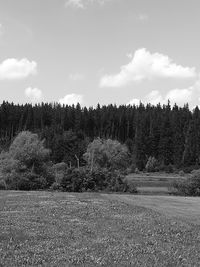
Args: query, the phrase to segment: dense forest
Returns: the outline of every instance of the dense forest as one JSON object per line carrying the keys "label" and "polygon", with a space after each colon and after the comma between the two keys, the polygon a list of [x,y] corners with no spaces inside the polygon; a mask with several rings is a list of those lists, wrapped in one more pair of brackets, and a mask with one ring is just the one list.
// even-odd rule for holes
{"label": "dense forest", "polygon": [[105,139],[114,139],[126,144],[129,150],[131,159],[140,170],[144,168],[149,157],[154,157],[163,165],[173,165],[177,167],[185,166],[200,165],[200,111],[197,106],[192,112],[187,105],[180,107],[176,105],[172,106],[170,104],[153,106],[149,104],[145,106],[142,103],[138,106],[115,105],[101,106],[98,104],[96,108],[91,108],[82,107],[78,104],[75,106],[62,106],[56,103],[51,104],[43,103],[35,105],[28,104],[22,105],[18,105],[11,103],[3,102],[0,107],[0,144],[1,150],[6,150],[9,146],[13,139],[19,132],[28,130],[38,134],[40,138],[45,139],[45,146],[51,150],[51,160],[55,163],[64,161],[75,166],[76,162],[75,154],[80,160],[80,164],[82,164],[82,155],[85,153],[88,143],[97,137]]}

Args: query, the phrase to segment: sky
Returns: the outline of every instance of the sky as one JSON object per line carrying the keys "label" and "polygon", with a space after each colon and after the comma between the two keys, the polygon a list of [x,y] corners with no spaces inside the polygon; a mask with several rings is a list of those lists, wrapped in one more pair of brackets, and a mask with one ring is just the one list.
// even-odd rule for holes
{"label": "sky", "polygon": [[59,0],[0,0],[0,102],[6,101],[18,103],[59,102],[63,104],[74,104],[78,102],[83,106],[95,106],[99,103],[103,105],[111,104],[129,104],[150,103],[155,104],[159,103],[163,104],[170,100],[171,104],[176,103],[181,106],[188,102],[191,108],[200,104],[200,38],[199,34],[200,22],[200,0],[194,0]]}

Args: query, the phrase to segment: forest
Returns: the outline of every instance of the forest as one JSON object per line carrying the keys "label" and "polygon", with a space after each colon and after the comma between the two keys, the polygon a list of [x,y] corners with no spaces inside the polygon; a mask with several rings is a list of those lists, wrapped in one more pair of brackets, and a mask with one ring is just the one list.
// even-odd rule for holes
{"label": "forest", "polygon": [[84,164],[83,155],[86,151],[87,145],[95,138],[110,139],[119,141],[127,146],[132,164],[140,170],[144,169],[149,157],[154,157],[162,167],[174,165],[177,168],[186,168],[192,166],[198,166],[200,162],[200,111],[197,106],[192,112],[187,105],[180,107],[176,105],[171,106],[169,101],[167,105],[160,105],[154,106],[150,104],[146,105],[132,106],[123,105],[119,106],[114,105],[91,107],[81,107],[79,104],[70,106],[62,106],[56,103],[49,103],[17,105],[12,103],[3,102],[0,107],[0,150],[5,150],[9,147],[14,137],[21,131],[30,131],[38,134],[41,139],[45,139],[45,146],[51,150],[51,159],[54,163],[65,162],[75,167],[77,163],[76,156],[80,161],[80,165]]}

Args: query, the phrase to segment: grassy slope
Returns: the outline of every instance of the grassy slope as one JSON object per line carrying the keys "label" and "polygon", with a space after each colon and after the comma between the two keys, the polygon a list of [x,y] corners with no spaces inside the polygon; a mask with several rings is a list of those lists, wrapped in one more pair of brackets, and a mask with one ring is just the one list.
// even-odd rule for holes
{"label": "grassy slope", "polygon": [[[144,207],[139,207],[139,205],[144,205],[138,197],[138,203],[132,196],[96,194],[79,194],[59,193],[37,192],[6,192],[0,191],[0,266],[36,266],[40,265],[49,266],[159,266],[197,266],[200,261],[200,237],[199,233],[200,227],[183,220],[171,218]],[[167,209],[176,201],[174,199],[171,204],[169,202]],[[194,211],[198,208],[195,204]],[[184,206],[184,202],[180,205]]]}

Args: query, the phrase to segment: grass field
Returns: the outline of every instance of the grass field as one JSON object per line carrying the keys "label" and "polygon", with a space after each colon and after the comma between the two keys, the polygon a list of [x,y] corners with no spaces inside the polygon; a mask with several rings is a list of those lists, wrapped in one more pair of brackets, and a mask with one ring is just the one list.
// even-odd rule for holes
{"label": "grass field", "polygon": [[144,194],[157,194],[166,195],[170,193],[170,189],[172,182],[176,180],[177,181],[184,180],[186,177],[179,176],[178,174],[174,174],[162,173],[158,172],[160,173],[141,173],[137,174],[135,173],[127,175],[126,180],[135,184],[137,188],[139,193]]}
{"label": "grass field", "polygon": [[199,198],[190,198],[155,196],[85,193],[80,194],[70,193],[0,191],[0,266],[127,266],[199,266],[200,258],[200,227]]}
{"label": "grass field", "polygon": [[[129,204],[129,205],[145,207],[146,208],[151,209],[164,215],[168,217],[169,218],[178,219],[187,223],[198,225],[200,226],[200,198],[198,197],[187,197],[167,196],[163,196],[149,195],[151,196],[143,195],[125,195],[111,194],[113,195],[109,195],[109,199],[117,200],[118,201]],[[105,197],[107,196],[106,194]]]}

